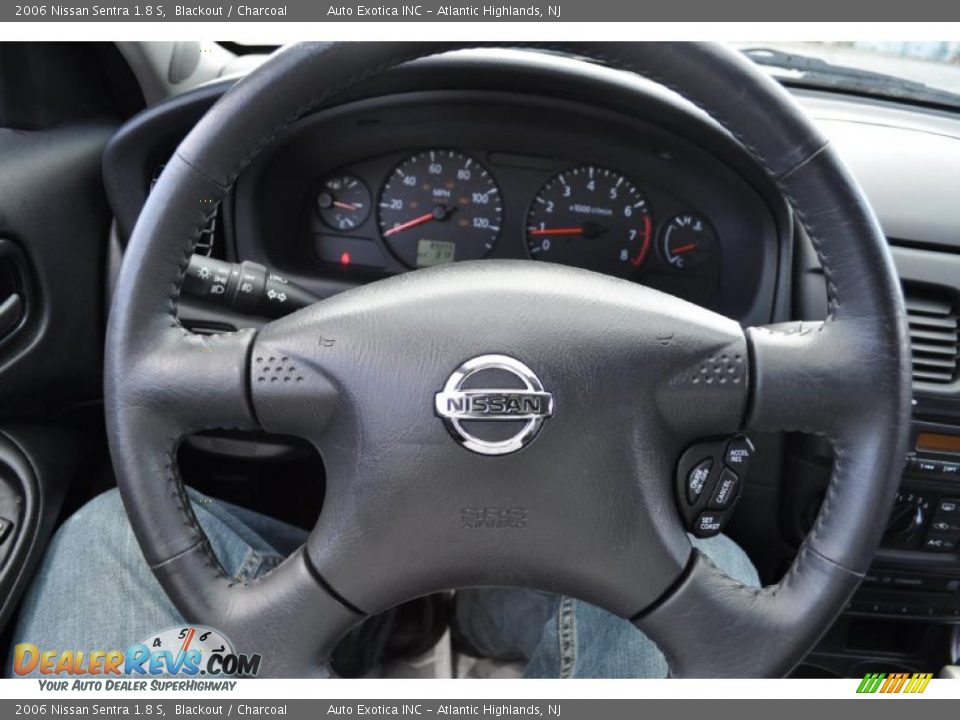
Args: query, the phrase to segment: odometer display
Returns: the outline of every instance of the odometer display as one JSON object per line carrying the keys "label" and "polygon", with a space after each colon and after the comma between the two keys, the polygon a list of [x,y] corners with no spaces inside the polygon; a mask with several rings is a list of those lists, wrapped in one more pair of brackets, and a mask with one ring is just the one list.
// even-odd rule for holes
{"label": "odometer display", "polygon": [[425,267],[452,262],[456,259],[455,257],[456,247],[455,243],[433,240],[420,240],[418,243],[416,264],[421,267]]}
{"label": "odometer display", "polygon": [[612,275],[629,278],[635,277],[649,254],[653,230],[651,214],[646,200],[640,191],[623,175],[608,169],[591,166],[583,166],[560,173],[543,186],[533,202],[527,218],[527,243],[530,257],[584,268]]}
{"label": "odometer display", "polygon": [[472,157],[454,150],[429,150],[410,156],[393,170],[382,187],[379,201],[378,218],[382,236],[393,253],[409,267],[422,267],[452,261],[484,258],[493,248],[500,233],[502,206],[498,189],[488,171]]}

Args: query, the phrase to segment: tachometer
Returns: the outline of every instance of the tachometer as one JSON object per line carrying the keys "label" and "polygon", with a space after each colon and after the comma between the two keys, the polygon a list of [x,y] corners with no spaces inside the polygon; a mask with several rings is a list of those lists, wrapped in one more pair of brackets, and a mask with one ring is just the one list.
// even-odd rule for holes
{"label": "tachometer", "polygon": [[544,185],[533,202],[527,218],[527,243],[531,257],[589,269],[608,274],[628,278],[636,275],[649,254],[653,229],[650,209],[644,196],[624,175],[608,169],[584,165],[561,173]]}
{"label": "tachometer", "polygon": [[424,267],[453,261],[484,258],[492,249],[500,233],[502,206],[497,187],[486,168],[470,156],[451,150],[428,150],[409,157],[393,170],[381,190],[378,211],[379,226],[386,243],[402,262],[412,267]]}

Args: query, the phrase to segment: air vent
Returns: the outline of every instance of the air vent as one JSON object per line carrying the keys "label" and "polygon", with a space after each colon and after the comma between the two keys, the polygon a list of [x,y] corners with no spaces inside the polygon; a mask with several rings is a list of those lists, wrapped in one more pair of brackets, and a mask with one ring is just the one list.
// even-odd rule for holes
{"label": "air vent", "polygon": [[949,384],[957,378],[958,370],[958,321],[956,308],[952,302],[942,297],[907,293],[906,302],[912,351],[912,375],[915,382]]}
{"label": "air vent", "polygon": [[[194,254],[200,255],[208,257],[212,255],[216,238],[216,233],[217,221],[219,214],[219,205],[216,211],[209,219],[206,225],[199,235],[194,251]],[[150,191],[154,187],[165,165],[161,164],[155,167],[151,178]]]}

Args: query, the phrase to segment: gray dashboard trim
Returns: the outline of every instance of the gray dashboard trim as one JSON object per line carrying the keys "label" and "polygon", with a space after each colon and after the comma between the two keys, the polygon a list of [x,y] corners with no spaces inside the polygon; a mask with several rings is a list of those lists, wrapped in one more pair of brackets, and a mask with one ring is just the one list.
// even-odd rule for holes
{"label": "gray dashboard trim", "polygon": [[886,235],[891,239],[917,242],[952,249],[960,249],[960,212],[956,209],[960,195],[960,115],[916,109],[892,103],[794,90],[796,97],[837,149],[865,191],[879,218]]}

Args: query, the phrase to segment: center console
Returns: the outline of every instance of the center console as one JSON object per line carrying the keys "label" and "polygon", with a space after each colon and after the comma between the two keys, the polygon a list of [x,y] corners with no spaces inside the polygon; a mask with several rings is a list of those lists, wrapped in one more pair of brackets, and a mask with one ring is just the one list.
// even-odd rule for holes
{"label": "center console", "polygon": [[[960,426],[914,421],[911,433],[911,450],[905,461],[900,489],[890,516],[876,521],[885,525],[884,539],[871,569],[848,605],[847,614],[857,616],[932,621],[949,624],[960,624]],[[825,443],[815,438],[798,437],[789,445],[783,521],[792,542],[798,543],[813,525],[829,480],[832,455]]]}
{"label": "center console", "polygon": [[891,515],[887,521],[884,539],[873,568],[850,603],[848,611],[853,614],[929,620],[960,624],[960,466],[960,427],[915,421],[912,432],[911,451],[906,459],[901,488]]}
{"label": "center console", "polygon": [[[796,674],[805,677],[858,677],[868,672],[934,672],[953,661],[951,648],[960,629],[960,425],[914,420],[911,431],[911,449],[905,461],[900,488],[890,517],[876,519],[886,526],[883,541],[872,566],[842,614]],[[829,449],[818,440],[799,436],[790,444],[783,519],[796,543],[811,528],[825,493],[832,460]]]}

